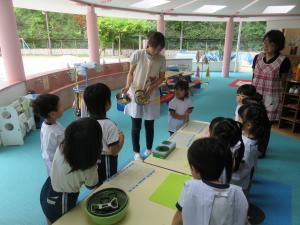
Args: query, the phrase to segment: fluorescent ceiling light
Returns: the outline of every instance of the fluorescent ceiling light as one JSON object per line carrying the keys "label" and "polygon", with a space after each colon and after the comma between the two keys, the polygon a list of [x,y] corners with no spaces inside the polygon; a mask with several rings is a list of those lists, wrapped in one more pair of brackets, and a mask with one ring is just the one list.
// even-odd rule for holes
{"label": "fluorescent ceiling light", "polygon": [[193,0],[188,2],[187,2],[183,4],[177,6],[173,8],[175,10],[186,6],[198,1],[199,0]]}
{"label": "fluorescent ceiling light", "polygon": [[265,14],[276,14],[287,13],[291,10],[297,6],[293,5],[283,5],[281,6],[270,6],[266,7],[264,11],[262,12]]}
{"label": "fluorescent ceiling light", "polygon": [[195,10],[194,12],[201,13],[214,13],[228,6],[222,5],[203,5],[203,6]]}
{"label": "fluorescent ceiling light", "polygon": [[260,0],[253,0],[253,1],[245,6],[239,10],[239,12],[245,10],[253,5],[259,1]]}
{"label": "fluorescent ceiling light", "polygon": [[133,7],[147,9],[155,7],[161,5],[171,2],[167,0],[142,0],[144,1],[140,1],[131,5]]}

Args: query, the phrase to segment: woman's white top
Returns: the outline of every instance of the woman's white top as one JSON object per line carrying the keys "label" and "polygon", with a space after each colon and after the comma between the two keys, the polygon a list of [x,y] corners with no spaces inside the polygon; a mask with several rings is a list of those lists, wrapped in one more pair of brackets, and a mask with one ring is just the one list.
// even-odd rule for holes
{"label": "woman's white top", "polygon": [[134,99],[134,95],[136,90],[144,89],[147,85],[154,82],[159,78],[159,74],[166,71],[166,58],[162,55],[151,56],[145,49],[141,50],[138,50],[133,53],[131,57],[130,63],[136,66],[133,75],[133,81],[129,89],[128,93],[131,99],[131,103],[127,104],[124,111],[126,114],[134,118],[142,118],[146,120],[153,120],[159,118],[160,114],[160,96],[158,90],[154,90],[151,94],[149,104],[145,105],[138,105]]}
{"label": "woman's white top", "polygon": [[247,221],[248,202],[241,188],[235,185],[223,184],[214,184],[210,182],[195,179],[185,183],[185,186],[181,194],[181,198],[177,204],[177,209],[182,211],[183,225],[245,225]]}

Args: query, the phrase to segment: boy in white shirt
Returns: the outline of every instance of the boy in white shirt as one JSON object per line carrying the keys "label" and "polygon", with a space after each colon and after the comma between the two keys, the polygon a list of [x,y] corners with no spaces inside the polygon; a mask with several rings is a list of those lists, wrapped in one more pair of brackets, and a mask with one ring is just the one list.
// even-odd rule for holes
{"label": "boy in white shirt", "polygon": [[41,127],[41,131],[40,136],[41,141],[42,157],[45,163],[48,177],[50,175],[50,171],[54,155],[57,148],[60,144],[64,138],[64,127],[56,120],[62,116],[63,112],[58,96],[51,94],[43,94],[38,96],[36,100],[33,103],[33,108],[35,113],[45,119]]}
{"label": "boy in white shirt", "polygon": [[226,169],[226,173],[231,175],[232,163],[232,156],[230,151],[220,141],[215,138],[203,138],[195,141],[188,150],[188,159],[191,169],[192,175],[194,179],[186,182],[179,201],[176,205],[177,209],[178,209],[173,219],[172,225],[245,225],[247,222],[247,217],[248,205],[247,200],[241,188],[237,186],[228,184],[223,184],[218,180],[224,169]]}
{"label": "boy in white shirt", "polygon": [[171,135],[175,132],[181,127],[183,123],[187,122],[189,120],[189,116],[193,109],[192,103],[190,99],[189,98],[189,89],[188,82],[187,82],[183,80],[179,80],[175,85],[174,90],[175,88],[175,98],[172,99],[169,104],[169,111],[168,128],[169,132]]}

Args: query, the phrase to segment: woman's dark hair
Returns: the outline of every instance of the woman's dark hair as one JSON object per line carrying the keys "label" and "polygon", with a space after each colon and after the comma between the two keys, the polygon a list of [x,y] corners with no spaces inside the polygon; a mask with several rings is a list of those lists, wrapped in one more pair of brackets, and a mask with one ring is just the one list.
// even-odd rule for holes
{"label": "woman's dark hair", "polygon": [[247,123],[251,123],[251,127],[249,131],[254,137],[255,139],[259,140],[264,137],[270,127],[270,121],[269,121],[265,107],[261,104],[258,104],[252,103],[250,104],[245,104],[243,105],[239,108],[238,113],[243,122],[243,124]]}
{"label": "woman's dark hair", "polygon": [[242,94],[246,96],[251,96],[255,95],[256,91],[256,89],[253,85],[249,84],[243,84],[245,85],[241,85],[237,90],[237,94]]}
{"label": "woman's dark hair", "polygon": [[230,118],[218,117],[211,121],[209,129],[210,131],[210,136],[213,137],[220,139],[223,144],[224,142],[226,146],[230,151],[235,150],[233,151],[234,165],[233,172],[236,172],[239,168],[243,158],[245,149],[244,144],[242,138],[242,124]]}
{"label": "woman's dark hair", "polygon": [[283,33],[279,30],[271,30],[265,34],[263,38],[263,42],[267,37],[269,41],[270,42],[275,44],[277,48],[276,51],[279,52],[284,48],[285,44],[285,38]]}
{"label": "woman's dark hair", "polygon": [[57,95],[49,94],[41,94],[34,100],[32,104],[33,110],[36,115],[39,115],[44,118],[48,118],[49,114],[52,112],[56,112],[58,109],[59,102],[59,98]]}
{"label": "woman's dark hair", "polygon": [[66,128],[65,133],[65,138],[61,145],[63,154],[65,159],[68,163],[72,169],[70,172],[78,170],[85,170],[95,165],[96,165],[97,160],[100,156],[102,151],[102,130],[100,125],[97,120],[90,118],[82,118],[73,122]]}
{"label": "woman's dark hair", "polygon": [[185,92],[185,96],[186,98],[189,97],[189,85],[187,81],[179,79],[176,83],[174,87],[175,90],[184,90]]}
{"label": "woman's dark hair", "polygon": [[230,179],[231,178],[233,161],[232,160],[232,155],[221,141],[216,138],[209,138],[205,138],[199,139],[193,142],[193,143],[188,150],[188,155],[187,155],[190,166],[193,166],[196,171],[200,173],[201,179],[209,181],[218,180],[223,172],[224,168],[226,169],[226,173]]}
{"label": "woman's dark hair", "polygon": [[102,83],[97,83],[87,87],[84,92],[84,101],[87,107],[87,109],[91,117],[100,118],[105,118],[106,116],[106,107],[108,103],[111,103],[111,92],[110,88],[106,85]]}
{"label": "woman's dark hair", "polygon": [[148,46],[155,48],[160,47],[162,50],[165,46],[165,39],[164,35],[160,32],[153,32],[149,35],[148,40]]}

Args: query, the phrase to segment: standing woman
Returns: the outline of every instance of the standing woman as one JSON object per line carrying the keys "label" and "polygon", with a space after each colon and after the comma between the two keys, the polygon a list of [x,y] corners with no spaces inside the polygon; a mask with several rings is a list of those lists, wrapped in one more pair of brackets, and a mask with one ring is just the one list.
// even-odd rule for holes
{"label": "standing woman", "polygon": [[[151,154],[154,135],[154,120],[159,118],[160,114],[160,98],[158,89],[160,84],[165,80],[166,60],[164,56],[160,54],[161,50],[165,47],[165,38],[163,34],[159,32],[153,32],[148,39],[148,45],[146,49],[135,51],[131,56],[129,73],[128,74],[126,87],[121,91],[124,93],[128,93],[132,101],[125,108],[125,114],[128,114],[132,119],[132,128],[131,132],[134,155],[135,160],[141,160],[140,147],[140,133],[142,120],[143,118],[146,132],[146,143],[147,149],[146,153],[147,155]],[[144,90],[148,100],[147,104],[143,105],[137,104],[134,97],[137,90]]]}
{"label": "standing woman", "polygon": [[267,111],[268,117],[271,122],[275,122],[279,120],[281,106],[285,80],[289,72],[290,72],[291,64],[288,58],[279,52],[284,48],[285,38],[282,32],[278,30],[271,30],[264,35],[263,42],[263,52],[255,56],[253,63],[253,78],[252,83],[256,88],[257,92],[263,96],[263,101]]}

